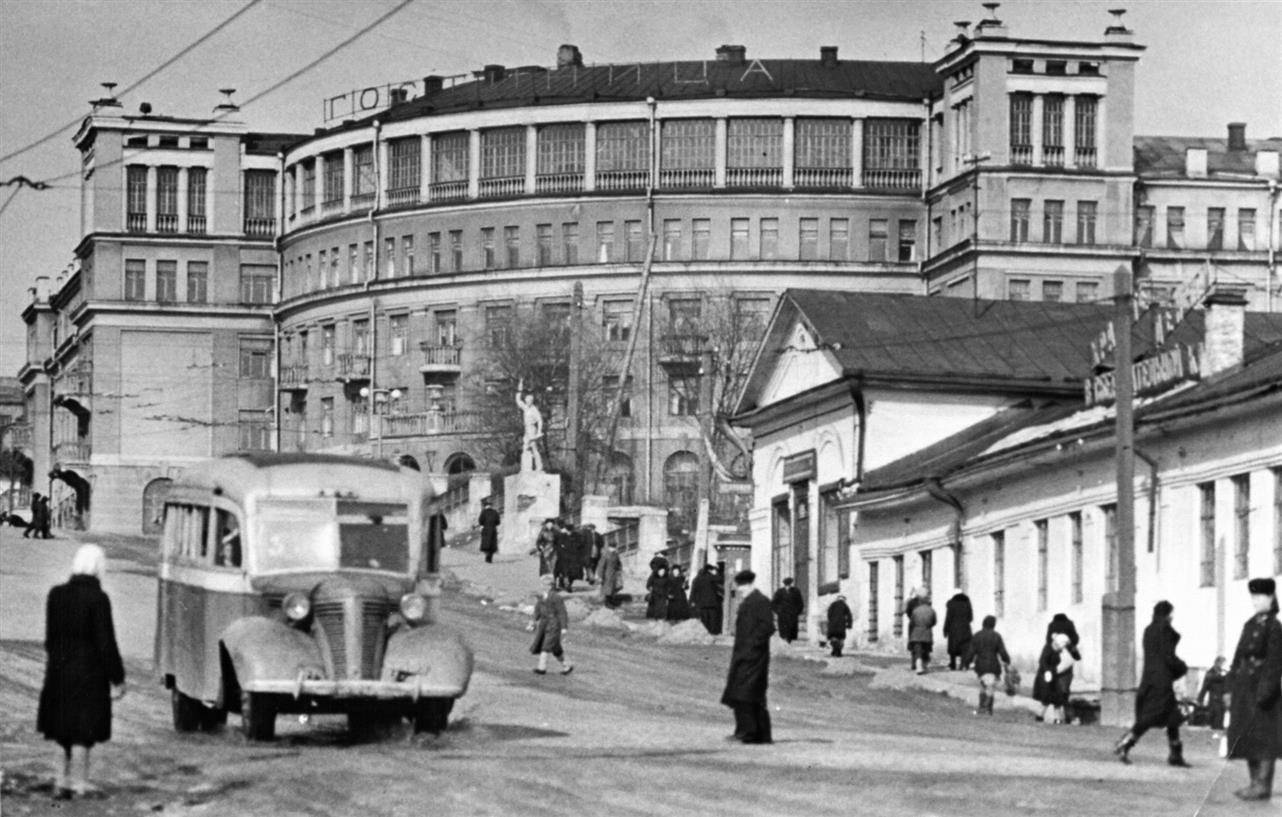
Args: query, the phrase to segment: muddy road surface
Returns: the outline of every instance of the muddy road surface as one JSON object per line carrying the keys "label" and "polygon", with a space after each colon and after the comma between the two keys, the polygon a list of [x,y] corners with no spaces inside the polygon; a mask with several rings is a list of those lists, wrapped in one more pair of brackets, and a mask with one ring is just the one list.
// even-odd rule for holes
{"label": "muddy road surface", "polygon": [[240,736],[238,715],[216,734],[177,734],[171,729],[169,697],[149,671],[155,590],[144,544],[104,541],[114,561],[107,582],[129,676],[129,693],[117,704],[112,742],[95,748],[93,776],[104,796],[67,802],[51,800],[50,779],[57,748],[34,732],[36,705],[44,670],[43,599],[49,587],[63,579],[77,541],[34,542],[0,531],[0,738],[3,815],[353,815],[771,815],[1127,815],[1277,814],[1276,804],[1251,809],[1230,796],[1245,780],[1241,763],[1225,767],[1202,732],[1189,737],[1190,771],[1167,768],[1163,736],[1154,733],[1134,752],[1135,766],[1123,767],[1109,753],[1113,730],[1037,725],[1024,713],[1000,712],[994,719],[978,719],[960,702],[928,693],[869,688],[869,675],[829,669],[819,662],[776,658],[771,667],[770,699],[776,744],[748,746],[723,741],[732,728],[731,711],[717,704],[729,655],[725,646],[665,646],[639,634],[574,627],[565,644],[576,669],[570,676],[533,674],[526,619],[455,591],[444,599],[444,619],[466,633],[478,659],[471,690],[454,708],[449,729],[440,736],[412,736],[407,729],[372,740],[354,741],[343,717],[279,718],[276,741],[249,744]]}

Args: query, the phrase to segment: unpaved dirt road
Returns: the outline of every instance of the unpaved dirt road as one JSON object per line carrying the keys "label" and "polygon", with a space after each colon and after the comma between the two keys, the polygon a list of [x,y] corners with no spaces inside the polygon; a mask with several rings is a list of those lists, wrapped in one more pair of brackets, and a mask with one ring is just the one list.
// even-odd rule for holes
{"label": "unpaved dirt road", "polygon": [[1111,729],[1041,726],[1014,711],[979,721],[959,702],[924,693],[869,690],[867,675],[827,674],[818,662],[774,660],[770,693],[777,743],[766,747],[724,743],[733,721],[718,701],[728,655],[725,647],[670,647],[638,635],[575,628],[566,642],[577,669],[569,677],[532,675],[525,620],[454,592],[446,596],[444,617],[467,633],[478,658],[473,686],[454,711],[448,733],[434,739],[397,735],[377,742],[352,743],[342,718],[317,717],[306,725],[281,717],[275,742],[249,745],[239,736],[237,715],[220,734],[178,735],[171,730],[168,698],[149,673],[155,583],[139,543],[105,541],[114,560],[108,582],[129,674],[130,692],[117,709],[112,742],[94,750],[95,778],[106,790],[103,799],[53,803],[47,788],[56,748],[34,732],[36,701],[43,673],[43,597],[51,585],[62,580],[76,542],[34,543],[0,530],[0,747],[4,776],[3,815],[347,815],[794,815],[1151,815],[1277,814],[1276,805],[1248,808],[1230,796],[1246,775],[1238,763],[1224,771],[1203,731],[1189,737],[1190,770],[1168,769],[1160,734],[1150,735],[1135,753],[1137,765],[1125,768],[1110,756]]}

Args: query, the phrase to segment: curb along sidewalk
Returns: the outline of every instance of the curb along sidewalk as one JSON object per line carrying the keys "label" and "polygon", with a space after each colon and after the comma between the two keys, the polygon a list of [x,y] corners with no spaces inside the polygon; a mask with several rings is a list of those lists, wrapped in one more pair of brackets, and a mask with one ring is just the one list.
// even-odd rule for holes
{"label": "curb along sidewalk", "polygon": [[[776,636],[771,643],[772,658],[808,661],[821,664],[820,674],[836,677],[872,674],[871,687],[904,691],[917,690],[947,695],[973,707],[977,701],[978,681],[973,672],[937,668],[924,675],[915,675],[908,666],[908,656],[881,652],[858,651],[833,659],[827,649],[801,641],[788,645]],[[447,584],[452,581],[463,594],[507,610],[528,615],[539,587],[537,557],[520,554],[496,554],[493,562],[487,564],[469,537],[460,537],[441,553]],[[599,616],[596,611],[604,612],[597,589],[584,582],[572,593],[564,594],[571,617],[579,626],[630,631],[659,638],[660,643],[731,646],[732,635],[711,636],[693,619],[676,626],[660,622],[626,620],[614,615]],[[1035,714],[1041,711],[1041,705],[1030,697],[997,695],[996,710],[1013,710]],[[644,592],[642,579],[628,577],[625,589],[639,599]]]}

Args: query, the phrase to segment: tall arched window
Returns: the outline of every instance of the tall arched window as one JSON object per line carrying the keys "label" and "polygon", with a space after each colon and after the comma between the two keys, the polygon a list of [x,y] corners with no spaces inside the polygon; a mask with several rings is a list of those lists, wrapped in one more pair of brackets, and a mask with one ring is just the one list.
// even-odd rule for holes
{"label": "tall arched window", "polygon": [[700,468],[699,457],[688,451],[680,451],[670,456],[664,464],[664,491],[665,501],[668,511],[668,533],[675,538],[693,537],[697,521],[698,499],[698,480]]}
{"label": "tall arched window", "polygon": [[451,455],[445,462],[445,472],[450,475],[463,473],[475,470],[475,464],[472,458],[466,453],[461,452]]}

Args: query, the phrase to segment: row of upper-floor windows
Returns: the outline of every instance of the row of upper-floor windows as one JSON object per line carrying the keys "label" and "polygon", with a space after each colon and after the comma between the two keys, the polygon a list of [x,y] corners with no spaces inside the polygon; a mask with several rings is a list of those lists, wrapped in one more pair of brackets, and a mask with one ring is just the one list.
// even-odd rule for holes
{"label": "row of upper-floor windows", "polygon": [[[209,198],[208,170],[203,167],[193,167],[128,165],[124,168],[126,199],[126,229],[130,232],[205,234],[208,228]],[[257,237],[270,237],[275,234],[277,205],[276,194],[276,172],[269,170],[248,170],[243,173],[243,190],[234,194],[243,196],[243,230],[246,235]]]}
{"label": "row of upper-floor windows", "polygon": [[[658,186],[666,188],[749,187],[867,187],[910,190],[920,186],[920,121],[910,119],[790,118],[728,118],[722,130],[714,118],[664,120],[657,125]],[[650,124],[644,120],[595,123],[558,123],[534,127],[514,126],[441,133],[392,139],[387,142],[387,206],[465,199],[473,179],[480,197],[646,188],[651,179],[652,154]],[[309,214],[317,204],[324,213],[340,209],[350,197],[351,206],[372,206],[379,182],[372,142],[306,159],[290,168],[295,184],[289,214]],[[527,169],[533,170],[535,189],[526,189]],[[590,189],[586,177],[590,149],[593,169]],[[785,158],[786,134],[791,136],[791,155]],[[423,168],[425,141],[431,159]],[[594,147],[589,148],[588,128],[592,126]],[[473,137],[478,142],[474,161]],[[785,179],[785,166],[793,177]]]}
{"label": "row of upper-floor windows", "polygon": [[1097,127],[1099,99],[1092,95],[1079,95],[1014,93],[1010,97],[1010,163],[1014,165],[1038,165],[1052,167],[1094,168],[1097,163]]}
{"label": "row of upper-floor windows", "polygon": [[[643,263],[650,240],[642,220],[596,221],[586,237],[579,222],[533,224],[533,237],[519,225],[483,227],[471,232],[466,247],[464,230],[429,231],[421,245],[413,234],[384,238],[381,257],[376,260],[373,240],[301,254],[285,262],[286,296],[369,281],[377,264],[380,279],[442,274],[470,270],[506,269],[599,263]],[[800,217],[795,223],[795,239],[781,236],[781,219],[773,217],[732,217],[715,232],[712,219],[664,219],[655,238],[655,258],[662,261],[737,260],[769,260],[778,259],[886,262],[914,262],[918,254],[918,232],[916,219],[871,218],[867,219]],[[852,235],[852,226],[862,229],[861,235]]]}
{"label": "row of upper-floor windows", "polygon": [[[124,301],[202,304],[209,303],[209,262],[201,260],[188,260],[181,274],[178,260],[159,259],[150,264],[144,259],[125,259],[122,296]],[[270,265],[246,265],[239,267],[239,303],[256,305],[273,303],[277,268]]]}
{"label": "row of upper-floor windows", "polygon": [[[1041,202],[1041,235],[1036,237],[1032,231],[1034,223],[1032,198],[1014,198],[1010,201],[1009,224],[1009,241],[1017,243],[1025,243],[1039,239],[1041,243],[1054,244],[1070,243],[1085,246],[1095,245],[1097,241],[1097,224],[1100,214],[1097,200],[1079,200],[1074,203],[1053,199],[1046,199]],[[1073,207],[1072,215],[1076,227],[1070,235],[1066,228],[1066,220],[1070,203]]]}
{"label": "row of upper-floor windows", "polygon": [[[1142,247],[1163,247],[1171,249],[1199,249],[1225,251],[1256,251],[1267,247],[1268,225],[1257,225],[1257,208],[1244,208],[1208,207],[1204,212],[1192,213],[1184,206],[1167,206],[1160,211],[1155,205],[1142,205],[1136,208],[1135,221],[1135,244]],[[1162,217],[1159,225],[1159,212]]]}

